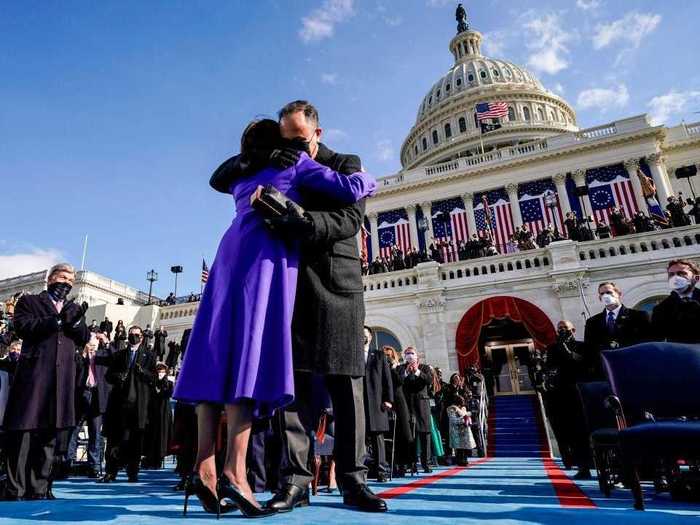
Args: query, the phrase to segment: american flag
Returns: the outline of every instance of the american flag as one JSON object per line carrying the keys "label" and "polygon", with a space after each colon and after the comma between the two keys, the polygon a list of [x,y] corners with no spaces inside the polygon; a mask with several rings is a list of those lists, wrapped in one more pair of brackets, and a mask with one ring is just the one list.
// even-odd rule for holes
{"label": "american flag", "polygon": [[204,259],[203,258],[202,265],[201,280],[201,284],[206,284],[208,280],[209,274],[209,270],[207,265]]}
{"label": "american flag", "polygon": [[489,225],[486,218],[485,207],[481,196],[486,196],[486,200],[489,204],[488,209],[491,215],[494,238],[494,242],[497,248],[501,253],[505,253],[505,246],[509,238],[514,234],[514,229],[511,211],[511,206],[508,200],[507,192],[503,189],[490,191],[483,194],[479,193],[475,194],[474,199],[474,211],[476,226],[481,235],[490,231]]}
{"label": "american flag", "polygon": [[408,218],[406,210],[404,208],[387,212],[383,212],[378,215],[378,234],[380,253],[380,257],[390,257],[392,248],[395,244],[405,253],[411,246],[410,230]]}
{"label": "american flag", "polygon": [[367,228],[363,224],[361,227],[361,246],[360,257],[363,262],[367,263],[369,255],[368,244],[369,233]]}
{"label": "american flag", "polygon": [[455,261],[458,259],[457,254],[457,246],[460,241],[466,241],[469,237],[466,212],[464,209],[464,204],[462,199],[458,197],[432,203],[431,212],[434,236],[435,240],[442,241],[452,241],[454,246],[450,251],[447,247],[443,248],[443,257],[445,261]]}
{"label": "american flag", "polygon": [[551,223],[561,232],[564,230],[564,219],[558,199],[557,198],[556,205],[553,209],[546,206],[545,196],[550,192],[556,196],[556,185],[549,178],[522,184],[518,187],[519,202],[523,223],[527,225],[529,230],[535,235],[544,229]]}
{"label": "american flag", "polygon": [[600,223],[609,224],[609,213],[612,207],[618,207],[627,218],[631,218],[638,210],[634,197],[632,185],[627,172],[622,164],[615,165],[587,170],[586,178],[589,191],[589,197],[595,218]]}
{"label": "american flag", "polygon": [[508,115],[508,105],[504,102],[498,102],[494,103],[479,103],[475,105],[476,110],[477,120],[480,122],[484,120],[491,119],[500,118]]}

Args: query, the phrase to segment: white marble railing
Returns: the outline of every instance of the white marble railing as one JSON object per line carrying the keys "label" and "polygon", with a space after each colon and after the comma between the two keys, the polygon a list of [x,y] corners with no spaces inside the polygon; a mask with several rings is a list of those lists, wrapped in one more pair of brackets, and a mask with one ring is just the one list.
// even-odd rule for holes
{"label": "white marble railing", "polygon": [[671,144],[690,139],[694,139],[700,136],[700,122],[693,123],[684,123],[677,126],[671,127],[666,130],[665,144]]}
{"label": "white marble railing", "polygon": [[176,304],[177,305],[161,306],[159,309],[159,318],[161,321],[186,317],[193,317],[196,313],[199,306],[199,302],[190,302],[192,303]]}
{"label": "white marble railing", "polygon": [[[384,189],[397,186],[434,178],[448,174],[460,172],[467,173],[482,166],[500,163],[540,154],[547,151],[556,150],[605,139],[619,134],[636,132],[645,129],[649,129],[651,125],[645,114],[587,129],[571,132],[562,133],[548,138],[524,144],[499,149],[470,157],[465,157],[439,164],[407,170],[380,179]],[[544,125],[551,124],[545,121]]]}

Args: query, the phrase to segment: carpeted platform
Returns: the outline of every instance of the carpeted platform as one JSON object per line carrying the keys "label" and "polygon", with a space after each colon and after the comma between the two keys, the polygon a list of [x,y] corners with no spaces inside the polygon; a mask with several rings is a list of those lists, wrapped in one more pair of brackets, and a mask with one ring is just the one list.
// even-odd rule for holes
{"label": "carpeted platform", "polygon": [[[655,498],[648,494],[648,510],[642,513],[632,510],[630,492],[619,490],[607,501],[599,492],[595,481],[579,483],[582,492],[562,472],[557,463],[537,458],[492,458],[474,461],[468,469],[456,468],[436,470],[432,476],[422,475],[372,487],[387,496],[390,512],[382,515],[364,514],[344,509],[339,494],[316,496],[311,507],[264,519],[265,523],[310,525],[331,523],[335,524],[392,525],[419,519],[421,524],[442,523],[453,525],[467,523],[516,524],[520,523],[618,525],[622,523],[647,524],[700,524],[700,506],[673,502],[666,496]],[[215,517],[205,514],[195,501],[187,518],[182,517],[183,496],[169,490],[176,480],[169,470],[142,473],[142,481],[137,484],[122,482],[104,486],[82,478],[58,483],[54,489],[59,500],[48,502],[0,502],[0,525],[39,524],[47,523],[176,525],[215,522]],[[223,516],[221,522],[243,520],[237,512]]]}

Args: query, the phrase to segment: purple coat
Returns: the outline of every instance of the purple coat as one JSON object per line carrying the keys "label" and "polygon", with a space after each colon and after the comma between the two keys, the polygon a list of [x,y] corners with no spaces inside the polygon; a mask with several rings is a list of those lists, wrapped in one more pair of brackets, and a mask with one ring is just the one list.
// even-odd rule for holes
{"label": "purple coat", "polygon": [[271,184],[290,198],[303,206],[302,194],[304,190],[324,194],[340,206],[353,203],[372,194],[376,187],[374,178],[364,173],[341,175],[302,154],[298,164],[286,170],[267,168],[253,175],[235,180],[230,188],[235,200],[237,213],[232,225],[223,236],[204,291],[173,397],[181,401],[229,403],[244,399],[254,400],[257,413],[268,413],[291,402],[294,396],[291,326],[296,290],[300,243],[287,241],[270,232],[265,226],[261,215],[251,208],[249,198],[259,185]]}

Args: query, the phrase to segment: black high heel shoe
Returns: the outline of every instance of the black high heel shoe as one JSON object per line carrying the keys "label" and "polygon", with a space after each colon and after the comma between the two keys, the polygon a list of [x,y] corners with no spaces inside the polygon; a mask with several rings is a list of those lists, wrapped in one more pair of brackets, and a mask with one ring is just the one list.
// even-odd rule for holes
{"label": "black high heel shoe", "polygon": [[184,486],[185,498],[183,512],[183,516],[187,516],[188,502],[189,498],[192,494],[197,496],[203,508],[207,513],[216,514],[219,520],[220,515],[236,509],[235,505],[221,504],[220,498],[213,494],[209,488],[205,485],[198,474],[193,473],[188,478]]}
{"label": "black high heel shoe", "polygon": [[238,488],[234,486],[226,476],[222,476],[219,481],[218,486],[218,493],[221,498],[230,499],[240,510],[244,517],[249,518],[260,518],[270,516],[278,512],[274,509],[258,507],[250,501],[240,492]]}

